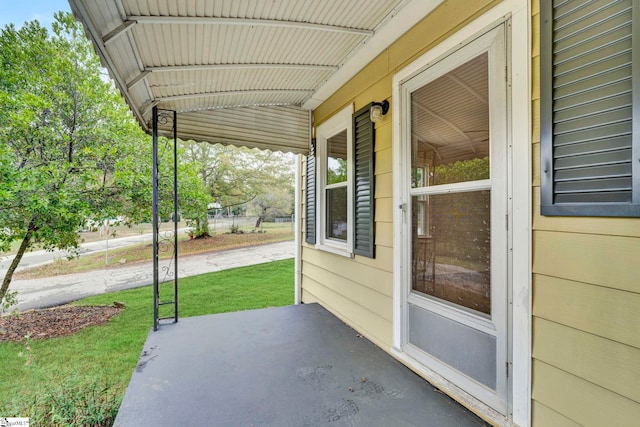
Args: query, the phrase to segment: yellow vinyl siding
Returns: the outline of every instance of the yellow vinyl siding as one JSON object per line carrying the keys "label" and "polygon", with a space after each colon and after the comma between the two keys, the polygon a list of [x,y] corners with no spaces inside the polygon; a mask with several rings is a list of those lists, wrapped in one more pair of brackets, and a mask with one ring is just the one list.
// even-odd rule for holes
{"label": "yellow vinyl siding", "polygon": [[462,28],[473,18],[478,16],[501,2],[501,0],[479,0],[475,1],[446,1],[436,9],[425,19],[411,29],[389,48],[389,65],[399,70],[408,65],[435,45],[446,39],[450,35]]}
{"label": "yellow vinyl siding", "polygon": [[[377,81],[365,92],[354,98],[354,104],[364,106],[374,101],[381,101],[387,98],[390,94],[390,90],[392,83],[392,75],[388,74],[387,76]],[[390,123],[391,111],[383,117],[382,121],[377,124],[377,127],[388,125],[389,131],[389,137],[391,134],[391,121]],[[375,78],[380,76],[371,76],[371,82],[375,81]],[[390,139],[387,147],[391,147]]]}
{"label": "yellow vinyl siding", "polygon": [[[559,412],[564,416],[583,426],[603,427],[623,427],[636,426],[640,417],[640,406],[637,402],[633,401],[576,376],[538,360],[534,359],[533,368],[533,399]],[[561,408],[560,412],[557,408]]]}
{"label": "yellow vinyl siding", "polygon": [[[334,280],[341,280],[350,282],[352,284],[358,284],[364,286],[368,289],[384,295],[391,298],[392,294],[392,276],[391,272],[365,265],[343,256],[338,256],[325,252],[311,249],[303,251],[303,262],[317,267],[326,269],[326,264],[330,261],[331,267],[327,273]],[[316,276],[321,272],[316,271]]]}
{"label": "yellow vinyl siding", "polygon": [[[534,249],[533,272],[555,277],[640,293],[640,282],[637,268],[640,254],[640,239],[635,237],[628,237],[560,232],[535,231],[533,241]],[[567,217],[566,221],[573,220]]]}
{"label": "yellow vinyl siding", "polygon": [[[386,114],[388,115],[383,116],[383,121],[376,124],[376,138],[375,151],[380,152],[393,147],[391,143],[392,139],[391,110]],[[376,169],[376,174],[379,173]]]}
{"label": "yellow vinyl siding", "polygon": [[[640,349],[640,317],[637,312],[640,305],[640,298],[639,294],[574,281],[536,274],[533,282],[535,291],[533,301],[533,314],[536,318],[545,319],[568,327],[574,330],[585,332],[630,346],[636,349]],[[637,365],[640,369],[640,354]],[[534,355],[537,350],[534,346]],[[640,381],[637,389],[640,390]]]}
{"label": "yellow vinyl siding", "polygon": [[355,303],[364,299],[368,301],[367,309],[381,318],[381,320],[388,322],[392,322],[392,309],[389,303],[389,296],[371,289],[365,285],[355,282],[350,282],[348,286],[343,286],[344,278],[338,274],[329,272],[321,271],[322,268],[309,263],[307,266],[307,274],[312,277],[317,277],[325,274],[328,280],[321,285],[344,298]]}
{"label": "yellow vinyl siding", "polygon": [[375,239],[376,245],[386,246],[391,247],[393,246],[393,224],[385,222],[376,222],[376,234]]}
{"label": "yellow vinyl siding", "polygon": [[391,273],[393,269],[393,247],[388,247],[377,245],[376,250],[376,258],[374,259],[360,256],[356,255],[355,259],[358,264],[378,269],[386,272]]}
{"label": "yellow vinyl siding", "polygon": [[392,173],[392,152],[391,148],[387,148],[383,150],[376,151],[376,174]]}
{"label": "yellow vinyl siding", "polygon": [[391,222],[393,217],[392,204],[393,202],[392,198],[380,198],[376,200],[376,211],[375,213],[376,221],[383,222]]}
{"label": "yellow vinyl siding", "polygon": [[640,376],[640,349],[568,327],[564,325],[539,318],[534,320],[534,331],[533,340],[536,344],[533,354],[534,358],[541,360],[568,373],[575,375],[599,386],[636,402],[640,402],[640,388],[637,383]]}
{"label": "yellow vinyl siding", "polygon": [[[640,228],[638,224],[638,219],[632,218],[617,218],[614,220],[604,217],[577,217],[568,222],[564,217],[543,216],[537,215],[533,218],[534,222],[533,225],[535,230],[553,231],[586,234],[593,234],[615,236],[640,237]],[[533,193],[533,210],[539,212],[540,208],[540,191],[539,187],[535,187]]]}
{"label": "yellow vinyl siding", "polygon": [[393,179],[391,173],[387,173],[379,175],[377,173],[375,177],[376,183],[375,194],[376,200],[380,198],[392,198],[392,193]]}
{"label": "yellow vinyl siding", "polygon": [[[532,160],[534,165],[540,165],[540,144],[541,143],[537,142],[532,145]],[[540,183],[540,169],[535,167],[532,171],[533,190],[539,193]],[[537,107],[539,112],[539,102]],[[537,135],[538,139],[539,141],[539,135]]]}
{"label": "yellow vinyl siding", "polygon": [[533,213],[533,269],[532,426],[637,426],[640,415],[640,281],[637,270],[640,253],[640,219],[631,218],[563,217],[544,217],[540,215],[540,121],[539,0],[533,0],[532,5],[532,88]]}
{"label": "yellow vinyl siding", "polygon": [[533,425],[560,427],[581,427],[581,425],[572,421],[542,404],[536,401],[534,401],[532,405],[532,421]]}

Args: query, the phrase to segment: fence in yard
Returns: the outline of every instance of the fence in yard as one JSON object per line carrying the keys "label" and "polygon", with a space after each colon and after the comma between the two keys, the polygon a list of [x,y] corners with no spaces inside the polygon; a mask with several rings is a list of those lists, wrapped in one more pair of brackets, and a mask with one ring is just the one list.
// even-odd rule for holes
{"label": "fence in yard", "polygon": [[294,222],[294,217],[292,214],[291,216],[279,217],[275,217],[273,222],[278,223],[287,223]]}

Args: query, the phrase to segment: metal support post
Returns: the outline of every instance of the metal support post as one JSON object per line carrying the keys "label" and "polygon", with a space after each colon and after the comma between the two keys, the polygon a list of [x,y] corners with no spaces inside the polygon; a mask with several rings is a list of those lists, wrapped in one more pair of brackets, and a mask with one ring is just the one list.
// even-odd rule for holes
{"label": "metal support post", "polygon": [[[152,114],[153,166],[153,268],[154,314],[154,331],[158,329],[162,320],[169,320],[178,321],[178,225],[179,220],[178,211],[178,197],[177,118],[176,111],[161,110],[154,106]],[[166,140],[166,146],[173,142],[173,154],[171,158],[172,165],[172,177],[162,176],[160,168],[159,139],[159,125],[167,125],[170,119],[172,123],[171,131],[173,138]],[[166,191],[160,192],[168,186],[172,187],[170,193],[173,198],[173,209],[172,220],[174,224],[172,231],[160,232],[160,194],[168,195]],[[169,281],[170,278],[173,283],[170,298],[162,301],[160,285]],[[160,267],[160,252],[171,255],[168,263]],[[161,313],[162,307],[172,305],[173,313],[169,316]],[[161,281],[160,274],[161,270],[165,274]],[[165,216],[169,213],[164,211]]]}

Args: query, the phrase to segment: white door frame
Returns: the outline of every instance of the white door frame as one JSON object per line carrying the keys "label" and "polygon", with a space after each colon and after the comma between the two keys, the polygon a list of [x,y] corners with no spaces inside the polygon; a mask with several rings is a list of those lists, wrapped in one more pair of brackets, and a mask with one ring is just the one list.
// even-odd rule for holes
{"label": "white door frame", "polygon": [[[508,316],[511,320],[510,343],[509,353],[513,364],[508,367],[512,386],[507,400],[512,404],[507,418],[518,426],[529,426],[531,407],[531,207],[532,203],[531,174],[531,76],[530,5],[528,0],[506,0],[487,12],[398,72],[393,79],[393,100],[400,100],[402,84],[447,54],[501,22],[509,21],[510,30],[507,39],[507,57],[510,58],[508,87],[511,93],[507,108],[510,121],[508,129],[509,155],[512,160],[508,171],[511,187],[509,192],[512,196],[508,203],[510,237],[508,242],[511,255],[509,269],[510,279]],[[410,220],[406,211],[394,209],[394,271],[393,354],[441,388],[490,418],[501,420],[500,414],[413,359],[402,350],[403,334],[407,326],[404,319],[404,309],[406,302],[404,261],[407,257],[403,245],[406,222]],[[399,102],[393,102],[393,153],[394,205],[400,209],[407,202],[408,184],[403,173],[401,135],[403,113]]]}

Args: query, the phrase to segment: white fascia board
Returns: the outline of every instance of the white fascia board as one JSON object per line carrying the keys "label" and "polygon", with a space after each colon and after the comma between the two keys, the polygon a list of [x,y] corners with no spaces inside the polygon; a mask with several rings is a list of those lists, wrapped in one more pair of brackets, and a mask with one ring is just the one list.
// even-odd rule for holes
{"label": "white fascia board", "polygon": [[376,31],[374,35],[366,39],[354,55],[322,85],[312,95],[301,107],[305,109],[314,110],[374,59],[407,31],[419,22],[445,0],[411,0],[394,16],[384,25]]}

